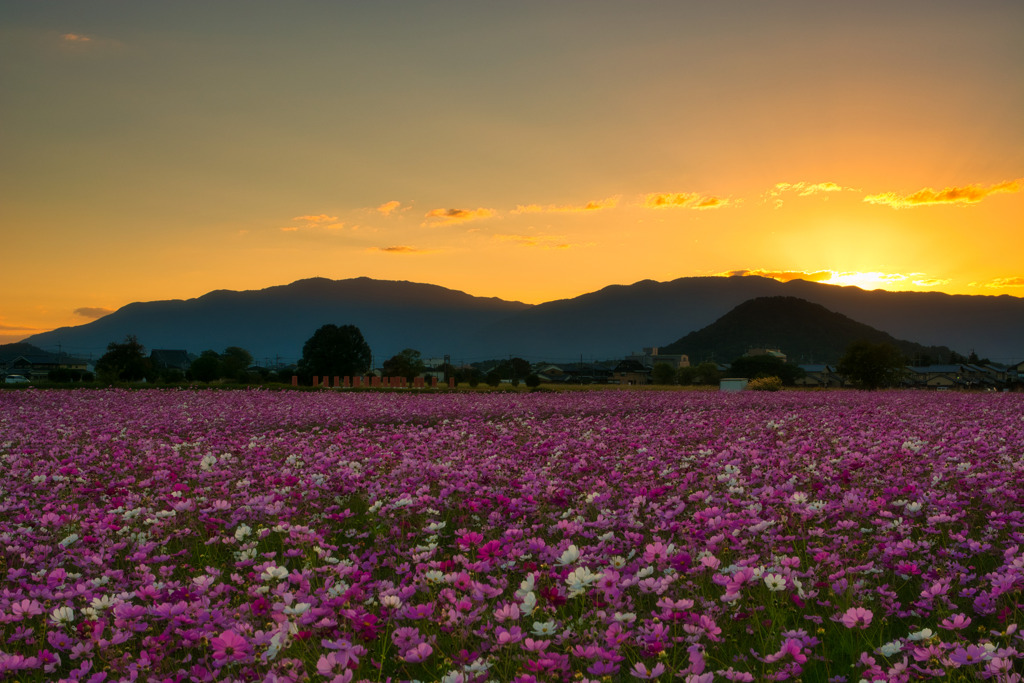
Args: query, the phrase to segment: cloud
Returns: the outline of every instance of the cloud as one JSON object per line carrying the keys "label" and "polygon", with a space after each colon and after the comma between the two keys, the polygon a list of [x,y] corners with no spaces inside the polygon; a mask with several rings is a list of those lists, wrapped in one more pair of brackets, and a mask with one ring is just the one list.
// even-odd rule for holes
{"label": "cloud", "polygon": [[759,269],[753,270],[736,270],[717,274],[723,276],[757,276],[769,278],[777,280],[781,282],[788,282],[792,280],[803,280],[815,282],[822,282],[831,279],[834,275],[833,271],[828,270],[816,271],[778,271]]}
{"label": "cloud", "polygon": [[0,331],[21,332],[35,332],[42,331],[38,328],[14,325],[6,325],[0,324]]}
{"label": "cloud", "polygon": [[971,204],[978,203],[992,194],[1013,193],[1021,192],[1024,177],[1005,181],[986,187],[974,184],[961,187],[947,187],[942,190],[936,190],[932,188],[925,188],[908,195],[903,195],[893,192],[888,192],[865,196],[863,202],[879,205],[885,205],[897,209],[934,205],[963,204]]}
{"label": "cloud", "polygon": [[506,242],[512,242],[525,247],[531,247],[545,249],[567,249],[573,247],[574,245],[566,241],[564,237],[553,235],[533,235],[511,234],[494,234],[493,239]]}
{"label": "cloud", "polygon": [[311,224],[317,224],[334,222],[338,220],[338,216],[329,216],[325,214],[318,215],[309,215],[293,217],[293,221],[302,221]]}
{"label": "cloud", "polygon": [[536,213],[585,213],[603,210],[613,208],[618,204],[621,196],[615,196],[600,200],[591,201],[583,205],[542,205],[535,204],[525,205],[519,205],[511,213],[515,214]]}
{"label": "cloud", "polygon": [[82,43],[92,42],[92,38],[81,34],[70,33],[66,33],[61,36],[62,39],[67,42]]}
{"label": "cloud", "polygon": [[785,194],[794,193],[801,198],[824,193],[826,200],[831,192],[856,191],[856,188],[845,187],[830,181],[811,183],[801,181],[794,183],[783,182],[777,184],[763,196],[767,199],[772,200],[776,209],[784,204],[782,198]]}
{"label": "cloud", "polygon": [[302,223],[298,226],[288,226],[279,228],[285,232],[294,232],[309,229],[337,230],[345,227],[344,222],[337,222],[339,217],[323,214],[317,215],[306,215],[293,217],[292,220]]}
{"label": "cloud", "polygon": [[721,208],[732,204],[733,200],[710,195],[702,195],[698,193],[650,193],[644,196],[643,207],[651,209],[674,208],[682,208],[700,210],[704,210]]}
{"label": "cloud", "polygon": [[425,215],[427,221],[423,225],[446,225],[490,218],[498,214],[494,209],[484,208],[470,209],[472,210],[452,208],[446,209],[440,208],[429,211]]}
{"label": "cloud", "polygon": [[917,287],[925,288],[936,287],[949,284],[951,280],[926,277],[924,273],[894,273],[822,270],[814,271],[776,271],[764,269],[736,270],[716,274],[720,276],[762,276],[784,282],[799,280],[843,286],[855,286],[867,289],[889,287],[896,285],[910,283]]}
{"label": "cloud", "polygon": [[430,251],[404,245],[394,245],[396,246],[380,247],[372,247],[369,251],[393,254],[399,254],[428,253]]}
{"label": "cloud", "polygon": [[111,309],[100,307],[80,307],[73,311],[74,314],[85,318],[96,319],[100,318],[114,312],[113,309]]}
{"label": "cloud", "polygon": [[375,209],[380,213],[385,216],[389,216],[393,212],[399,208],[400,208],[401,204],[399,201],[394,200],[383,203]]}
{"label": "cloud", "polygon": [[1021,276],[998,278],[986,283],[971,282],[969,286],[992,288],[1024,287],[1024,277]]}

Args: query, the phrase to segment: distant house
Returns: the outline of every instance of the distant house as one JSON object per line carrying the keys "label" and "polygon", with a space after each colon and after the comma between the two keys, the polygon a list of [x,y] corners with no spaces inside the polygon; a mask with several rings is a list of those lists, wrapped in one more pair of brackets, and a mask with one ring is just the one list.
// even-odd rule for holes
{"label": "distant house", "polygon": [[667,363],[675,369],[691,366],[687,354],[667,354],[659,353],[659,347],[647,347],[642,349],[642,353],[633,353],[627,356],[625,360],[635,361],[646,367],[650,368],[659,363]]}
{"label": "distant house", "polygon": [[799,366],[804,372],[804,376],[795,380],[796,386],[815,387],[839,387],[843,386],[843,378],[836,373],[836,369],[832,366],[827,364],[804,364]]}
{"label": "distant house", "polygon": [[174,369],[183,371],[187,371],[191,365],[192,359],[186,350],[152,349],[150,359],[154,367],[160,369]]}
{"label": "distant house", "polygon": [[62,353],[58,354],[41,351],[23,353],[0,360],[0,367],[5,375],[20,375],[30,379],[45,379],[51,370],[64,369],[85,371],[89,368],[86,360],[72,357]]}
{"label": "distant house", "polygon": [[651,381],[651,369],[638,361],[628,358],[618,363],[612,372],[612,382],[622,385],[648,385]]}

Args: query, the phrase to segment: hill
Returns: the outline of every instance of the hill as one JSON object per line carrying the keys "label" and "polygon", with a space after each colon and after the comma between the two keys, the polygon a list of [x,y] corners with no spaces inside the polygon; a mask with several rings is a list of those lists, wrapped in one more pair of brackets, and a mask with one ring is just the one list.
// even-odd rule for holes
{"label": "hill", "polygon": [[812,302],[897,337],[926,345],[946,345],[965,355],[972,350],[995,361],[1018,362],[1024,357],[1024,299],[1006,296],[954,296],[936,293],[870,291],[801,281],[782,283],[765,277],[693,277],[664,282],[645,280],[629,285],[614,285],[575,297],[535,305],[474,296],[434,285],[359,278],[343,280],[316,278],[254,291],[216,291],[194,299],[133,303],[88,324],[35,335],[25,340],[41,347],[97,359],[109,343],[134,333],[147,348],[182,348],[194,353],[236,345],[250,350],[260,363],[298,359],[304,342],[323,323],[359,325],[378,363],[407,347],[419,349],[426,358],[450,354],[454,362],[518,355],[531,361],[616,358],[646,346],[655,346],[707,326],[744,301],[761,297],[790,296]]}
{"label": "hill", "polygon": [[928,346],[895,338],[889,334],[821,306],[796,297],[779,296],[755,298],[742,303],[708,326],[690,333],[661,349],[663,353],[688,355],[693,365],[707,359],[729,363],[752,348],[777,348],[783,351],[792,363],[836,363],[851,342],[862,339],[877,343],[892,343],[908,358],[928,359],[937,363],[948,362],[951,352],[948,347]]}

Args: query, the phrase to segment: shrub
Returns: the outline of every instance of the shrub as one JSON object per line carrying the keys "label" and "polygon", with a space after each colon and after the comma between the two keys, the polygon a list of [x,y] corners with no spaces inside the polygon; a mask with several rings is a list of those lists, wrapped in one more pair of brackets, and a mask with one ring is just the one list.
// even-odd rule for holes
{"label": "shrub", "polygon": [[749,390],[758,391],[778,391],[782,389],[783,384],[781,379],[776,376],[769,376],[767,377],[755,378],[748,383],[746,388]]}

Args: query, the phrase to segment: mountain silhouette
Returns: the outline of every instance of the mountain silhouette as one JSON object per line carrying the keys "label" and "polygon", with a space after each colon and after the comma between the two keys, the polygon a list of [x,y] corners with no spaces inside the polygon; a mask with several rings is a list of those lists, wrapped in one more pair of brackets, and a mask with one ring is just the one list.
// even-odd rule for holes
{"label": "mountain silhouette", "polygon": [[417,349],[427,358],[450,354],[453,362],[519,356],[535,362],[619,358],[642,347],[657,346],[707,326],[743,302],[762,297],[797,297],[902,339],[929,346],[946,345],[964,355],[973,350],[980,356],[1008,363],[1024,359],[1024,299],[1007,296],[975,296],[934,293],[873,291],[796,280],[785,283],[757,276],[691,277],[665,282],[645,280],[629,285],[614,285],[576,297],[533,305],[477,296],[429,284],[359,278],[340,280],[314,278],[254,291],[218,290],[194,299],[132,303],[107,316],[80,326],[60,328],[24,340],[51,351],[57,348],[84,357],[98,358],[110,343],[133,333],[148,348],[180,348],[195,353],[238,345],[249,350],[259,362],[294,361],[301,355],[302,345],[319,326],[329,323],[357,325],[372,348],[377,365],[406,347]]}
{"label": "mountain silhouette", "polygon": [[786,354],[791,363],[837,363],[850,343],[859,340],[895,345],[909,360],[930,358],[932,362],[948,362],[951,352],[948,347],[929,346],[898,339],[887,333],[816,304],[796,297],[780,296],[755,298],[742,303],[708,326],[693,332],[660,349],[662,353],[688,355],[692,365],[708,359],[728,363],[753,348],[778,348]]}

